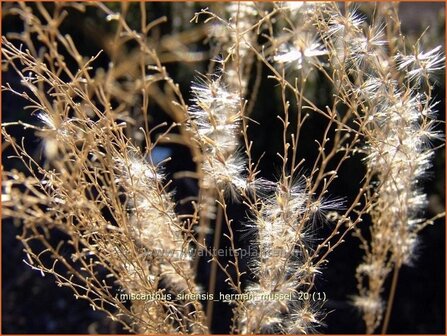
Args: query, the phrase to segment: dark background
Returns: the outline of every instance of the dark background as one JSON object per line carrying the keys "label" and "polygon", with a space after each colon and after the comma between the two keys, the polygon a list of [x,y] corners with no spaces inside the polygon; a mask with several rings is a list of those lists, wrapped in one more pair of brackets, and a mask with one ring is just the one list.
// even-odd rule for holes
{"label": "dark background", "polygon": [[[120,326],[107,320],[103,313],[93,311],[85,301],[75,300],[70,289],[57,287],[51,276],[42,277],[40,273],[32,270],[21,261],[25,258],[21,245],[15,238],[20,232],[20,227],[10,220],[2,220],[2,333],[122,333]],[[445,221],[441,220],[434,225],[427,228],[421,233],[419,255],[413,267],[402,267],[388,333],[445,334]],[[328,314],[324,321],[327,326],[319,329],[320,333],[365,333],[360,315],[348,302],[349,296],[356,293],[355,268],[360,263],[362,255],[355,238],[350,237],[330,256],[329,263],[321,277],[317,279],[315,290],[326,293],[328,301],[324,307]],[[272,168],[278,161],[275,153],[281,149],[281,125],[272,118],[272,112],[278,111],[279,99],[276,91],[272,93],[273,81],[266,79],[269,70],[263,69],[263,79],[252,117],[261,123],[250,132],[250,137],[255,140],[254,157],[266,152],[261,167],[262,175],[271,180],[277,172]],[[403,3],[401,10],[404,31],[409,34],[420,33],[427,24],[438,30],[440,42],[444,42],[443,3]],[[72,13],[62,27],[63,32],[70,32],[82,54],[93,55],[98,52],[97,36],[92,36],[91,29],[97,22],[104,22],[103,15],[91,8],[86,14]],[[427,217],[443,208],[445,201],[444,148],[437,152],[432,174],[423,186],[430,199]],[[354,162],[340,171],[340,177],[333,190],[343,191],[348,197],[354,194],[358,183],[365,173],[361,164]],[[7,93],[2,93],[2,121],[21,120],[35,122],[23,108],[24,101]],[[173,159],[166,168],[169,173],[193,168],[188,151],[178,145],[170,148]],[[308,137],[310,145],[302,149],[301,156],[310,158],[314,155],[313,140],[322,130],[323,120],[314,115],[304,130],[303,138]],[[227,305],[215,303],[213,333],[227,333],[231,311]],[[194,75],[191,69],[174,64],[168,66],[168,71],[180,84],[183,92],[188,98],[189,84]],[[14,17],[3,17],[2,22],[3,34],[21,30],[21,23]],[[150,16],[172,15],[173,5],[159,3],[151,5]],[[196,192],[196,186],[190,181],[176,181],[177,197]],[[444,77],[440,76],[435,95],[439,99],[440,119],[444,120]],[[27,142],[38,150],[39,143],[33,134],[14,129],[12,133],[17,137],[26,136]],[[209,266],[204,259],[201,264],[198,281],[206,287],[208,282]],[[317,102],[323,106],[328,99],[325,85],[314,88]],[[17,77],[12,71],[2,73],[2,84],[7,83],[20,88]],[[230,217],[242,219],[244,213],[242,205],[234,204],[230,208]],[[4,169],[20,168],[16,161],[7,160],[9,152],[5,150],[2,154]],[[167,117],[155,106],[151,106],[155,124],[162,121]],[[96,64],[106,67],[108,60],[101,57]],[[108,30],[99,23],[98,36]],[[204,64],[197,64],[196,70],[207,72]],[[241,238],[237,243],[242,247],[247,246],[247,241]],[[215,291],[228,292],[226,288],[218,286]],[[331,228],[321,226],[321,235]],[[223,283],[224,275],[219,273],[219,284]],[[221,247],[225,247],[226,241],[222,240]],[[246,260],[242,260],[242,266],[246,267]],[[169,32],[169,22],[164,29]]]}

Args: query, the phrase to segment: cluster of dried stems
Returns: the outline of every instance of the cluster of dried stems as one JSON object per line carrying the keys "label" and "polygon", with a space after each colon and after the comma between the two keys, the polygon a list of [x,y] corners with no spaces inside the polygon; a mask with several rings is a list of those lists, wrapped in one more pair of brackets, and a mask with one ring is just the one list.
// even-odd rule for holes
{"label": "cluster of dried stems", "polygon": [[[25,91],[5,84],[2,88],[26,100],[36,123],[15,122],[2,124],[3,146],[10,146],[27,171],[3,171],[3,216],[13,217],[23,224],[22,240],[30,266],[55,277],[58,285],[67,287],[134,333],[209,333],[214,301],[200,302],[202,290],[196,282],[199,250],[211,251],[209,293],[215,290],[216,272],[224,272],[234,295],[231,332],[238,334],[265,333],[310,333],[323,323],[324,308],[310,300],[300,301],[297,297],[300,292],[310,292],[330,253],[350,234],[358,236],[365,260],[357,269],[358,292],[352,301],[362,313],[369,334],[381,324],[385,310],[384,283],[390,273],[411,261],[419,230],[434,221],[421,218],[427,201],[419,182],[429,167],[434,153],[431,142],[443,139],[437,128],[431,74],[443,68],[444,59],[440,47],[428,51],[418,42],[409,48],[401,32],[396,4],[377,3],[369,17],[360,14],[353,5],[332,3],[217,3],[194,14],[186,29],[176,26],[172,35],[160,36],[158,27],[171,19],[164,17],[148,23],[146,8],[150,3],[112,5],[100,3],[64,3],[26,5],[21,2],[3,7],[6,15],[18,15],[24,26],[23,32],[2,37],[3,69],[14,69]],[[248,128],[257,126],[250,116],[256,102],[261,67],[268,68],[270,83],[280,91],[282,105],[274,112],[284,128],[277,180],[271,181],[260,177],[259,162],[251,153],[256,139],[250,139]],[[104,38],[103,51],[111,62],[106,69],[95,69],[96,57],[84,58],[70,36],[58,30],[71,11],[84,11],[92,6],[103,12],[104,25],[112,25],[112,33]],[[176,143],[188,147],[197,170],[178,174],[176,178],[193,178],[199,187],[198,195],[180,201],[190,205],[190,213],[178,213],[171,186],[163,171],[165,161],[154,162],[151,152],[160,144]],[[349,160],[362,160],[366,171],[355,198],[347,200],[341,191],[334,197],[327,195],[342,166]],[[191,98],[188,102],[164,66],[169,62],[192,64],[209,60],[209,73],[197,76],[190,86]],[[258,253],[251,260],[249,275],[241,270],[235,231],[243,225]],[[44,160],[38,160],[34,150],[8,132],[13,126],[32,130],[42,141]],[[325,117],[323,138],[304,144],[301,133],[311,113]],[[310,91],[318,72],[330,85],[330,106],[319,107]],[[156,103],[174,122],[153,127],[150,111],[150,104]],[[235,257],[225,264],[214,254],[223,238],[228,240]],[[245,206],[246,223],[237,223],[229,216],[228,205],[237,202]],[[159,294],[158,299],[121,302],[118,292]],[[307,170],[299,148],[317,145],[317,155]],[[206,38],[209,52],[192,51],[187,47]],[[331,233],[320,237],[317,228],[323,223],[331,228]],[[66,234],[68,239],[56,242],[52,237],[56,229]],[[140,23],[132,21],[131,12],[139,11]],[[175,4],[176,8],[193,10],[190,4]],[[280,294],[280,299],[264,300],[260,297]],[[210,232],[215,235],[211,246],[205,239]],[[371,224],[365,231],[360,224],[366,218]]]}

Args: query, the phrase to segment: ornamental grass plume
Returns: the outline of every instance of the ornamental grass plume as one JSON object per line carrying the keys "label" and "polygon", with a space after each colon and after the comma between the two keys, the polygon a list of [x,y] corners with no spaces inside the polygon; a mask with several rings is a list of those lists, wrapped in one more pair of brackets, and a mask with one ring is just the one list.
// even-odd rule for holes
{"label": "ornamental grass plume", "polygon": [[231,92],[225,87],[224,78],[221,76],[214,79],[208,80],[204,80],[204,84],[193,84],[192,89],[193,97],[192,102],[194,103],[189,110],[190,118],[190,127],[195,139],[198,143],[201,149],[202,157],[202,167],[204,175],[204,188],[210,189],[216,186],[225,190],[227,194],[235,195],[237,192],[231,190],[244,187],[240,171],[244,164],[242,160],[237,157],[237,149],[239,145],[239,137],[242,113],[241,108],[241,98],[237,93]]}
{"label": "ornamental grass plume", "polygon": [[[388,329],[399,269],[405,265],[418,266],[416,257],[422,229],[445,215],[441,208],[428,220],[428,196],[423,186],[444,139],[438,118],[434,79],[445,68],[443,46],[427,47],[422,36],[410,46],[401,29],[397,5],[387,3],[360,5],[321,2],[223,3],[203,4],[64,2],[30,4],[20,2],[4,4],[4,18],[15,18],[24,28],[2,37],[3,71],[15,79],[2,82],[2,91],[26,101],[26,112],[2,124],[4,158],[2,202],[3,218],[14,220],[23,231],[18,238],[24,246],[25,263],[35,270],[53,276],[58,285],[70,288],[78,299],[87,300],[93,309],[102,311],[129,332],[145,334],[201,334],[229,332],[233,334],[305,334],[325,331],[327,312],[342,305],[319,288],[332,285],[330,271],[340,272],[333,252],[342,246],[354,256],[358,246],[362,252],[362,263],[346,277],[356,280],[358,293],[345,299],[358,308],[368,333]],[[84,49],[69,23],[84,16],[97,23],[92,49]],[[385,287],[392,273],[391,286],[387,299]],[[171,17],[173,10],[184,9],[180,16]],[[356,244],[342,244],[354,235]]]}
{"label": "ornamental grass plume", "polygon": [[[442,136],[436,129],[436,103],[432,96],[431,74],[444,68],[445,59],[438,46],[427,52],[421,52],[419,42],[414,47],[414,54],[406,54],[404,40],[398,37],[392,40],[385,40],[385,27],[390,31],[399,29],[395,25],[399,22],[392,5],[384,5],[378,13],[384,13],[382,19],[378,16],[374,18],[374,25],[366,26],[365,20],[353,9],[347,10],[344,15],[335,7],[327,13],[329,18],[326,26],[327,46],[332,49],[331,54],[346,60],[345,69],[354,79],[347,90],[359,107],[366,144],[363,150],[366,155],[364,161],[368,168],[377,178],[376,194],[369,212],[372,220],[370,243],[357,231],[365,251],[364,261],[357,270],[359,296],[354,297],[353,303],[361,310],[367,329],[367,333],[373,333],[382,320],[386,301],[382,298],[385,282],[390,272],[395,271],[382,332],[386,332],[399,269],[404,264],[408,265],[413,262],[418,241],[418,233],[425,226],[433,223],[433,219],[426,220],[421,215],[427,206],[427,196],[421,189],[421,181],[430,167],[434,152],[430,144],[435,139],[442,140]],[[390,56],[387,48],[394,53]]]}

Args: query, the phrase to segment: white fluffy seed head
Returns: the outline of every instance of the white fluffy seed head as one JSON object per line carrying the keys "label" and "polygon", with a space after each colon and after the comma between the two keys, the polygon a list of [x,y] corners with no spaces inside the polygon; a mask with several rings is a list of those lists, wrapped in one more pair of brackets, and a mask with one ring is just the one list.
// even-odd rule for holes
{"label": "white fluffy seed head", "polygon": [[299,70],[305,67],[309,67],[314,65],[319,64],[318,57],[329,54],[328,52],[320,42],[314,37],[308,34],[303,34],[296,37],[293,41],[294,42],[281,46],[278,54],[272,58],[276,63],[285,64],[292,64]]}
{"label": "white fluffy seed head", "polygon": [[411,80],[421,80],[425,77],[429,76],[435,72],[439,71],[445,67],[445,57],[442,51],[442,47],[438,46],[431,50],[427,52],[420,51],[420,47],[416,45],[415,49],[415,53],[411,55],[400,54],[396,56],[396,60],[398,64],[398,70],[402,71],[405,70],[406,72],[406,77]]}
{"label": "white fluffy seed head", "polygon": [[360,311],[369,313],[370,314],[374,314],[374,316],[381,316],[383,312],[384,308],[384,306],[383,302],[376,298],[371,296],[356,296],[354,297],[353,298],[353,303]]}
{"label": "white fluffy seed head", "polygon": [[190,116],[189,127],[195,135],[196,140],[199,142],[205,155],[215,156],[219,155],[224,158],[238,147],[238,133],[241,116],[240,112],[241,104],[241,100],[238,94],[229,91],[226,87],[221,76],[209,80],[205,79],[201,79],[192,85],[192,100],[193,104],[188,111]]}

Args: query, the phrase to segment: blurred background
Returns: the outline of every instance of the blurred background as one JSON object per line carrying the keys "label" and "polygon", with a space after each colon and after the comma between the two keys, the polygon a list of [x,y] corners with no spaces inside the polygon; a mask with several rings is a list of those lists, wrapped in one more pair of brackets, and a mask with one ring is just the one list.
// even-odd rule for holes
{"label": "blurred background", "polygon": [[[80,333],[126,333],[119,326],[107,319],[103,313],[93,311],[86,302],[75,299],[70,289],[57,287],[51,276],[42,277],[40,273],[32,270],[21,261],[25,258],[21,245],[15,238],[20,232],[20,224],[8,219],[2,221],[2,334],[42,333],[47,334]],[[443,219],[422,231],[418,258],[413,267],[403,267],[400,276],[388,333],[410,334],[445,334],[445,227]],[[360,262],[362,255],[355,238],[349,237],[330,257],[329,264],[317,280],[315,290],[327,294],[325,325],[318,332],[329,334],[340,333],[365,333],[360,315],[348,302],[350,295],[356,294],[355,269]],[[278,160],[276,154],[282,147],[280,122],[273,121],[280,102],[278,91],[272,91],[272,82],[267,79],[268,70],[262,66],[262,78],[252,118],[261,123],[250,131],[250,138],[255,140],[254,157],[259,157],[265,152],[260,168],[263,176],[272,180],[277,172],[274,167]],[[94,56],[110,42],[113,30],[105,18],[105,14],[92,7],[87,7],[86,13],[71,11],[61,27],[61,32],[70,34],[82,55]],[[423,39],[428,48],[444,43],[445,19],[444,3],[421,3],[400,3],[400,11],[403,33],[414,39],[430,26]],[[148,3],[148,18],[153,19],[166,15],[169,21],[159,27],[160,36],[176,35],[179,31],[197,29],[190,21],[196,10],[220,4],[194,3],[159,3]],[[445,153],[443,148],[437,151],[431,174],[423,186],[429,196],[429,206],[426,216],[430,217],[435,213],[443,210],[445,202]],[[168,72],[179,85],[185,97],[189,97],[190,83],[196,72],[207,73],[208,64],[205,60],[192,63],[170,62],[167,66]],[[339,173],[340,177],[333,190],[342,190],[347,198],[355,194],[358,183],[364,175],[364,168],[357,160],[344,167]],[[178,171],[195,169],[188,150],[182,146],[158,147],[160,157],[171,155],[172,159],[167,165],[166,170],[170,176]],[[18,120],[33,123],[37,120],[24,110],[24,101],[8,93],[2,93],[2,122]],[[316,155],[312,140],[323,131],[324,120],[318,116],[311,116],[303,134],[304,139],[308,138],[310,145],[302,149],[301,156],[311,158]],[[215,303],[213,333],[227,333],[232,310],[224,303]],[[6,9],[13,7],[14,3],[2,3],[2,31],[4,35],[23,30],[22,24],[16,16],[4,15]],[[325,106],[329,100],[328,89],[322,78],[317,78],[312,90],[318,105]],[[434,95],[439,101],[439,119],[445,120],[445,85],[444,75],[440,73]],[[35,148],[37,157],[41,151],[40,143],[33,133],[15,127],[11,132],[17,138],[25,137],[28,148]],[[176,194],[177,198],[197,192],[197,186],[190,180],[175,181]],[[2,72],[2,85],[9,82],[12,87],[20,88],[20,80],[11,69]],[[156,104],[150,106],[153,125],[170,120]],[[198,282],[206,288],[208,283],[209,267],[207,260],[203,260],[200,267]],[[21,168],[17,161],[9,160],[10,150],[5,148],[2,153],[3,169]],[[203,38],[193,45],[190,50],[206,55],[209,48],[204,34]],[[240,205],[233,203],[230,207],[231,217],[243,220],[244,212]],[[98,67],[107,68],[109,60],[104,52],[94,64]],[[229,292],[223,285],[224,275],[219,273],[217,292]],[[128,12],[134,16],[138,28],[138,4]],[[238,243],[242,248],[249,243],[238,236]],[[358,9],[367,11],[369,4],[361,4]],[[322,226],[320,230],[323,236],[329,228]],[[119,8],[119,4],[109,3],[110,8]],[[222,240],[221,247],[225,249],[226,240]],[[247,260],[242,260],[243,267],[247,267]],[[255,85],[252,78],[249,86]],[[44,4],[51,8],[52,3]]]}

